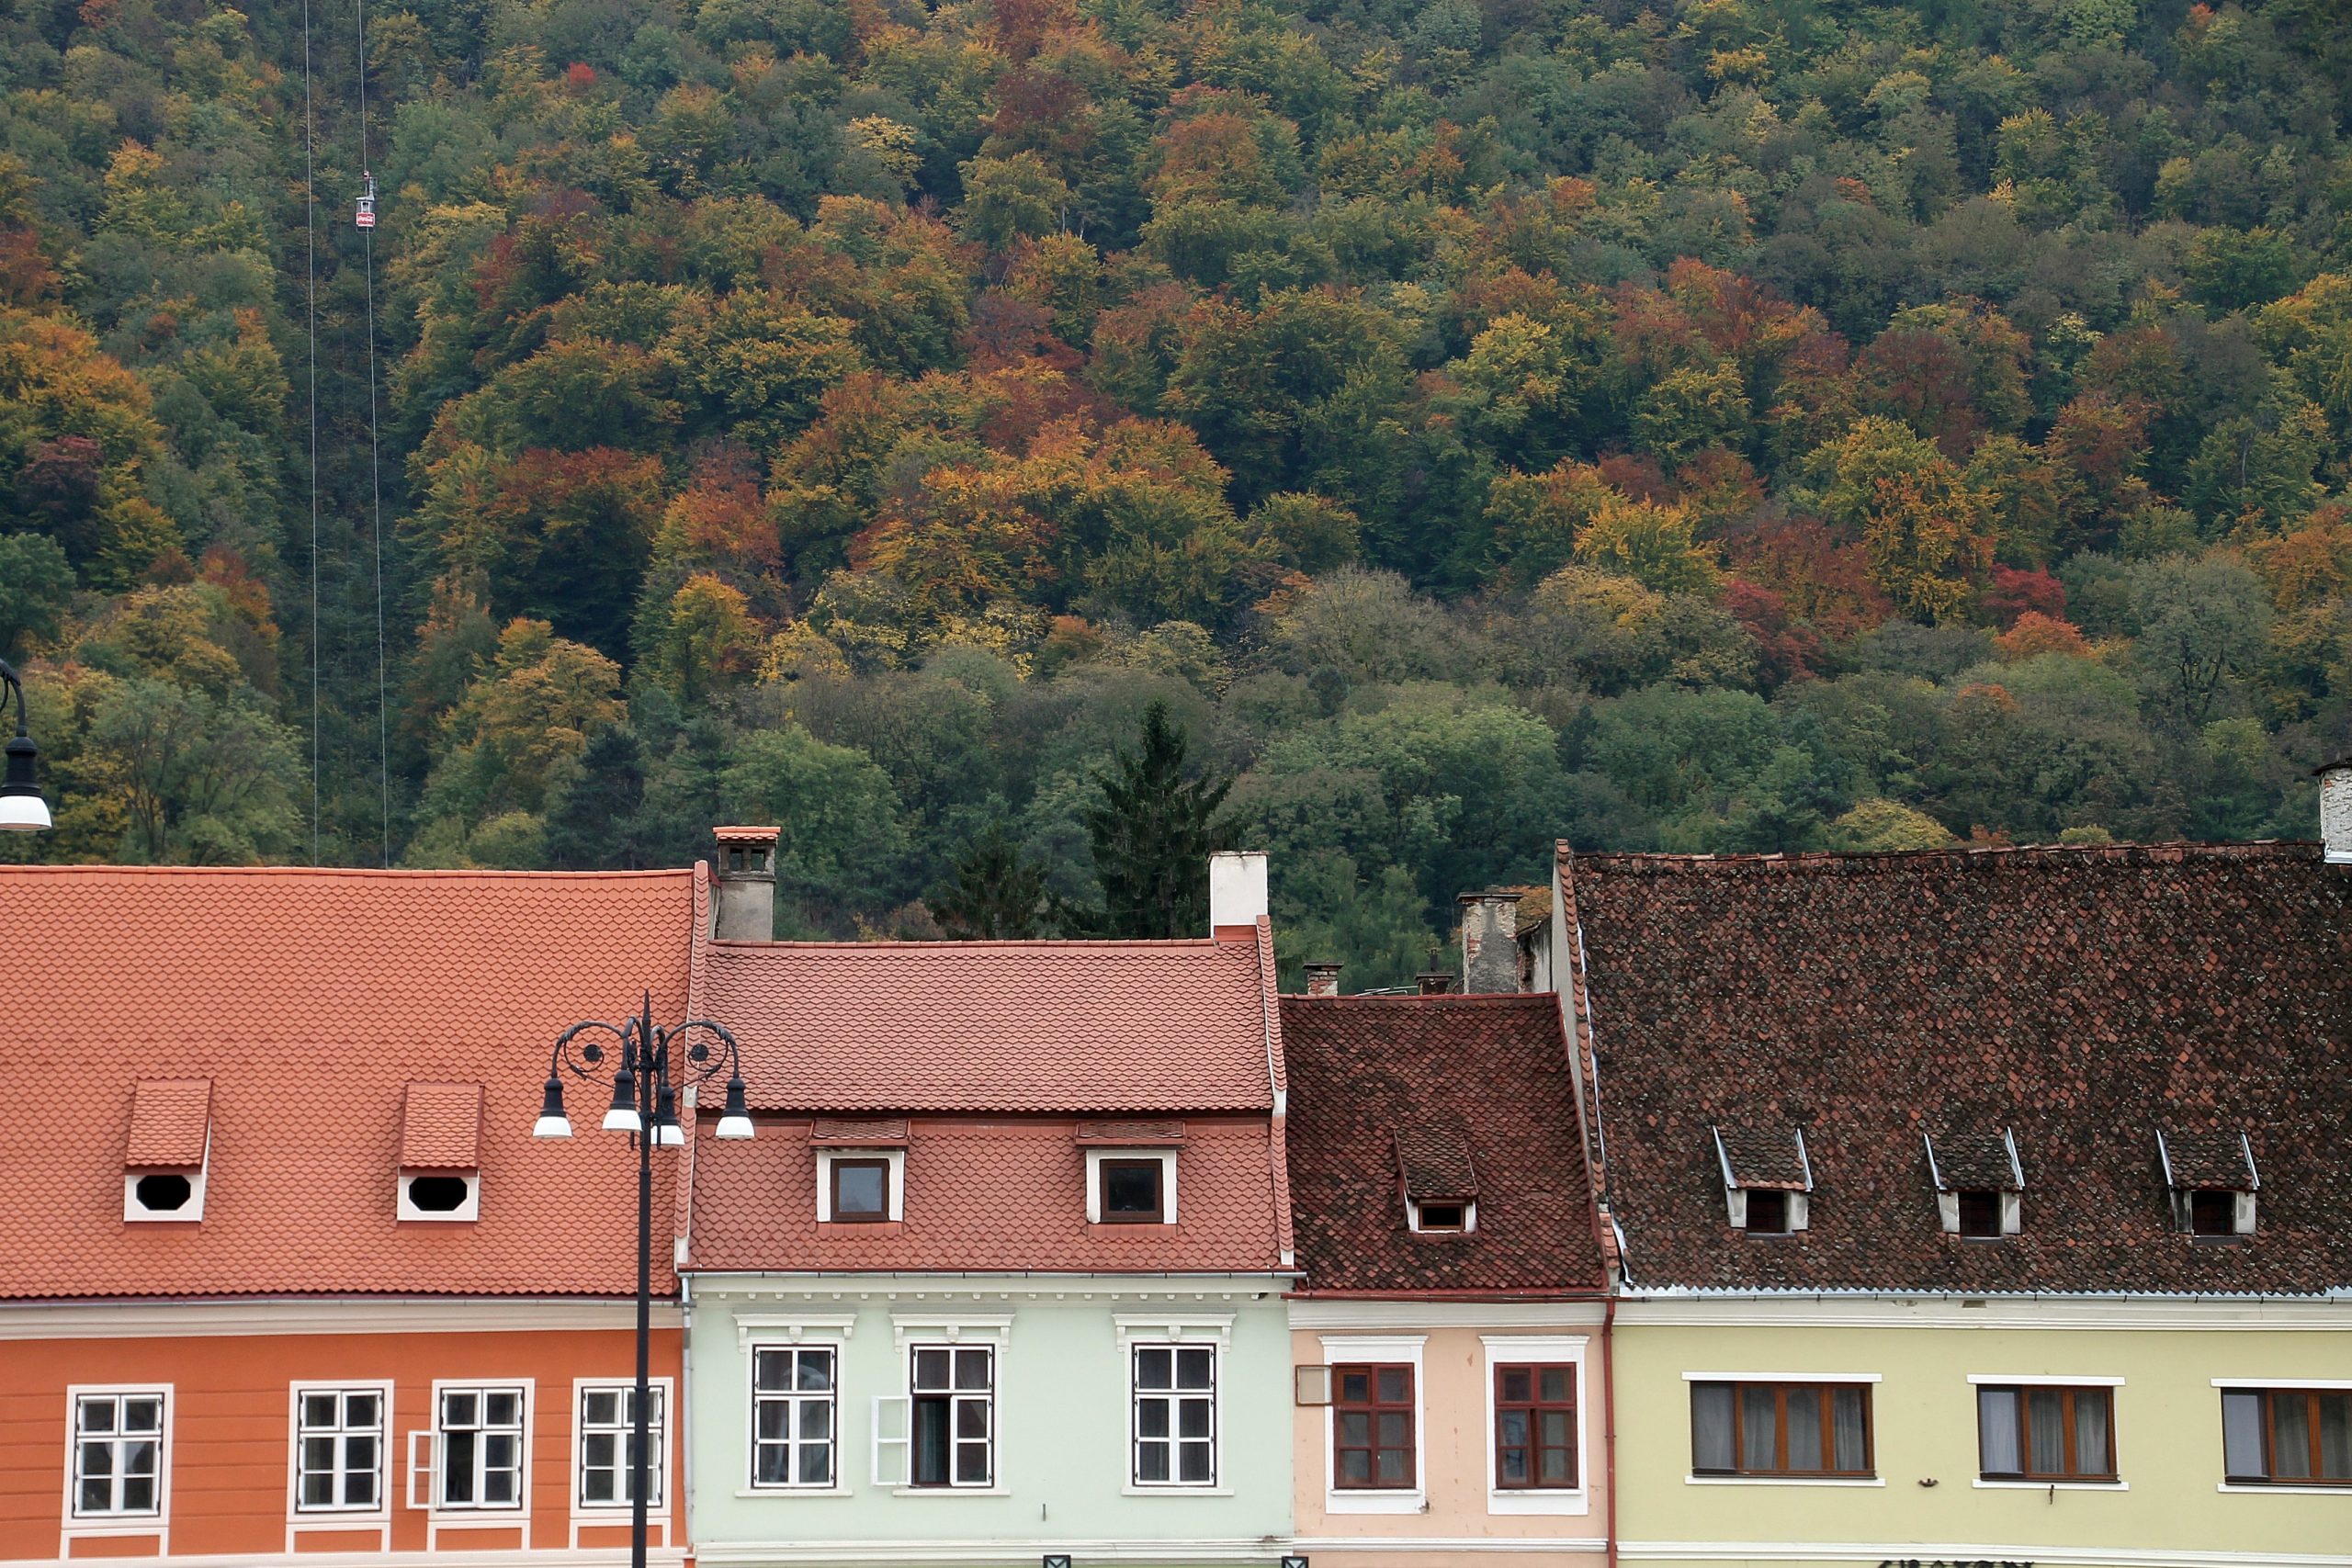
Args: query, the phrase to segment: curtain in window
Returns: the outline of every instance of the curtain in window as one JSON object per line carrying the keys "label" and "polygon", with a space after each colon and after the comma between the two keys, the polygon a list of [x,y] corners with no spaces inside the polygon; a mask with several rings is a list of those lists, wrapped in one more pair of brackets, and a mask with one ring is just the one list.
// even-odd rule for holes
{"label": "curtain in window", "polygon": [[2109,1451],[2109,1402],[2101,1391],[2079,1390],[2075,1397],[2075,1473],[2089,1476],[2106,1475],[2114,1470]]}
{"label": "curtain in window", "polygon": [[913,1402],[913,1483],[920,1485],[944,1485],[950,1482],[949,1448],[949,1401],[944,1398],[919,1398]]}
{"label": "curtain in window", "polygon": [[1869,1469],[1866,1422],[1867,1389],[1859,1387],[1835,1389],[1832,1395],[1834,1461],[1833,1468],[1842,1472],[1861,1472]]}
{"label": "curtain in window", "polygon": [[1744,1471],[1769,1471],[1781,1468],[1777,1453],[1775,1389],[1769,1385],[1747,1384],[1739,1386],[1741,1433],[1741,1461]]}
{"label": "curtain in window", "polygon": [[1821,1391],[1814,1388],[1799,1387],[1786,1390],[1787,1468],[1792,1471],[1815,1471],[1823,1468]]}
{"label": "curtain in window", "polygon": [[2317,1397],[2320,1413],[2320,1435],[2322,1479],[2335,1481],[2352,1479],[2352,1394],[2322,1394]]}
{"label": "curtain in window", "polygon": [[2271,1452],[2274,1470],[2271,1478],[2278,1481],[2311,1479],[2311,1401],[2299,1391],[2273,1395],[2270,1401],[2273,1427]]}
{"label": "curtain in window", "polygon": [[1693,1468],[1702,1472],[1731,1471],[1735,1466],[1733,1415],[1733,1388],[1727,1384],[1694,1384],[1692,1389]]}
{"label": "curtain in window", "polygon": [[2062,1391],[2050,1387],[2026,1390],[2025,1394],[2030,1462],[2035,1474],[2063,1472],[2065,1450]]}
{"label": "curtain in window", "polygon": [[2228,1477],[2249,1479],[2264,1477],[2262,1397],[2256,1391],[2224,1391],[2222,1401],[2222,1406],[2225,1472]]}
{"label": "curtain in window", "polygon": [[2013,1390],[1986,1388],[1979,1391],[1980,1470],[1986,1476],[2013,1475],[2022,1471],[2018,1393]]}

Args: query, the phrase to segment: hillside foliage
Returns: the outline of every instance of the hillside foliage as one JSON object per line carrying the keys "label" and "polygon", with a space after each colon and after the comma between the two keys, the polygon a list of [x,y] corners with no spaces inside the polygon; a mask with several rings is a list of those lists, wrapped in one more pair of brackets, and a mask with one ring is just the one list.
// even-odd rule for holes
{"label": "hillside foliage", "polygon": [[[967,931],[998,930],[1006,876],[1024,907],[1102,902],[1087,835],[1101,772],[1161,701],[1228,795],[1234,836],[1270,852],[1289,955],[1345,958],[1351,986],[1403,979],[1428,963],[1461,888],[1539,876],[1546,843],[1733,852],[2062,839],[2305,836],[2313,764],[2352,742],[2352,27],[2332,0],[385,0],[368,14],[364,124],[353,10],[313,8],[307,104],[301,8],[163,0],[5,0],[0,55],[0,651],[26,668],[59,830],[7,852],[47,858],[578,867],[677,863],[716,820],[777,821],[793,929],[936,935],[926,890]],[[350,218],[366,171],[382,195],[371,251]]]}

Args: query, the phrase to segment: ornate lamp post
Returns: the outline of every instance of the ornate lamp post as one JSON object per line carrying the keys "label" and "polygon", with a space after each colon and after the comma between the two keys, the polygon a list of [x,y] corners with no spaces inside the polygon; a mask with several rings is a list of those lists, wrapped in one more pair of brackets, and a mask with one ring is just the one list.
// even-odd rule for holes
{"label": "ornate lamp post", "polygon": [[37,783],[35,770],[37,749],[28,733],[26,700],[18,674],[5,660],[0,660],[0,713],[4,713],[12,694],[17,710],[16,736],[6,743],[6,782],[0,782],[0,830],[36,831],[51,828],[52,818]]}
{"label": "ornate lamp post", "polygon": [[[714,1077],[723,1066],[729,1070],[726,1102],[715,1136],[731,1140],[753,1137],[736,1039],[722,1026],[707,1021],[690,1021],[664,1028],[653,1024],[648,991],[639,1014],[617,1025],[592,1020],[566,1029],[555,1043],[543,1105],[533,1130],[535,1138],[569,1138],[572,1132],[562,1102],[565,1073],[586,1083],[610,1072],[613,1095],[601,1126],[629,1134],[639,1153],[636,1322],[636,1373],[631,1462],[632,1568],[645,1568],[648,1546],[652,1146],[682,1146],[685,1137],[676,1116],[673,1074],[688,1086]],[[674,1413],[664,1410],[665,1432],[673,1427]]]}

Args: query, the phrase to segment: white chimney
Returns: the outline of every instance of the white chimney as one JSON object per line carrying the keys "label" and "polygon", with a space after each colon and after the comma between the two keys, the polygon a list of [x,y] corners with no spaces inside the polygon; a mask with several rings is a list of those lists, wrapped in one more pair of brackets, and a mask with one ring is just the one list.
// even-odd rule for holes
{"label": "white chimney", "polygon": [[2320,823],[2326,861],[2331,863],[2352,863],[2352,755],[2324,764],[2316,770],[2320,785]]}
{"label": "white chimney", "polygon": [[1221,852],[1212,854],[1209,864],[1211,935],[1216,935],[1236,927],[1242,932],[1253,933],[1258,920],[1269,914],[1267,855],[1261,852]]}

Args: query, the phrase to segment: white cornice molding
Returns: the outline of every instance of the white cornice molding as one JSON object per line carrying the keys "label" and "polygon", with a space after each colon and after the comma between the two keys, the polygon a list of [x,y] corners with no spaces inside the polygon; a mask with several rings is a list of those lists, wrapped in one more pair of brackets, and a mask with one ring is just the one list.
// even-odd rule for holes
{"label": "white cornice molding", "polygon": [[1603,1303],[1596,1300],[1536,1303],[1351,1299],[1307,1297],[1289,1302],[1290,1325],[1300,1330],[1401,1328],[1582,1328],[1600,1325],[1606,1314]]}
{"label": "white cornice molding", "polygon": [[1326,1536],[1295,1538],[1292,1546],[1301,1552],[1328,1551],[1335,1553],[1545,1553],[1605,1551],[1608,1542],[1604,1537],[1554,1537]]}
{"label": "white cornice molding", "polygon": [[1726,1562],[1845,1562],[1880,1564],[1890,1562],[2012,1562],[2059,1568],[2352,1568],[2352,1554],[2267,1552],[2233,1549],[2199,1550],[1965,1543],[1863,1542],[1620,1541],[1619,1555],[1622,1560]]}
{"label": "white cornice molding", "polygon": [[2277,1299],[2166,1298],[1965,1297],[1920,1295],[1853,1297],[1627,1297],[1620,1300],[1615,1322],[1624,1328],[1758,1326],[1780,1327],[1953,1329],[1990,1327],[2061,1330],[2197,1330],[2331,1332],[2352,1331],[2352,1300],[2292,1301]]}
{"label": "white cornice molding", "polygon": [[709,1541],[696,1545],[696,1564],[723,1568],[793,1564],[819,1568],[860,1568],[866,1564],[1019,1565],[1031,1568],[1045,1551],[1069,1552],[1080,1561],[1162,1564],[1274,1564],[1289,1548],[1270,1537],[1170,1540],[1085,1539],[1046,1535],[1030,1540],[987,1539],[850,1541],[808,1544],[775,1541]]}
{"label": "white cornice molding", "polygon": [[[259,1335],[515,1332],[631,1329],[635,1308],[629,1301],[584,1301],[571,1298],[391,1299],[278,1298],[228,1302],[0,1303],[0,1340],[225,1337]],[[677,1329],[684,1322],[679,1303],[654,1303],[654,1326]]]}
{"label": "white cornice molding", "polygon": [[847,1274],[792,1275],[733,1273],[693,1275],[693,1297],[697,1305],[746,1306],[762,1303],[938,1303],[1087,1301],[1130,1303],[1278,1301],[1291,1281],[1285,1276],[1216,1274],[1148,1276],[1076,1274]]}
{"label": "white cornice molding", "polygon": [[[318,1568],[329,1562],[335,1568],[627,1568],[632,1558],[628,1548],[519,1550],[486,1550],[444,1545],[430,1551],[312,1551],[291,1553],[173,1554],[168,1557],[145,1555],[9,1560],[9,1568],[86,1568],[95,1560],[110,1564],[155,1564],[176,1568]],[[683,1568],[690,1557],[685,1548],[650,1547],[647,1562],[655,1568]]]}

